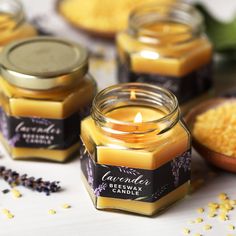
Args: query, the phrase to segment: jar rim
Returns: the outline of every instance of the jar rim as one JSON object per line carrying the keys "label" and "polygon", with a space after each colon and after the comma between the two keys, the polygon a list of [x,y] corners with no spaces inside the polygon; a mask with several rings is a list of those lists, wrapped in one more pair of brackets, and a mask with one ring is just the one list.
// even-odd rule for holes
{"label": "jar rim", "polygon": [[[106,126],[106,124],[117,124],[127,126],[138,127],[141,125],[146,125],[151,124],[155,125],[167,121],[168,125],[162,132],[168,128],[168,129],[172,127],[179,121],[180,113],[179,108],[178,101],[176,97],[173,93],[166,89],[162,87],[150,84],[144,83],[122,83],[115,85],[111,86],[99,92],[94,98],[93,103],[91,114],[93,119],[101,126]],[[141,123],[137,123],[126,121],[122,121],[117,119],[111,118],[106,115],[108,113],[102,111],[102,106],[104,109],[104,103],[110,98],[105,96],[114,91],[123,89],[126,89],[126,91],[138,90],[142,91],[147,91],[147,96],[157,96],[156,98],[162,93],[169,98],[172,104],[168,112],[160,118],[153,120],[144,121]],[[169,122],[169,121],[174,118],[173,122]],[[138,131],[136,133],[143,133]],[[144,133],[151,131],[149,130]],[[152,107],[150,103],[150,108]],[[159,91],[159,93],[156,92]],[[138,103],[138,98],[137,101]],[[162,105],[164,104],[159,104]]]}
{"label": "jar rim", "polygon": [[3,13],[10,14],[12,18],[16,21],[16,23],[15,27],[17,27],[25,20],[25,16],[24,9],[22,3],[18,0],[10,0],[12,1],[6,0],[0,0],[0,11]]}
{"label": "jar rim", "polygon": [[[153,14],[151,20],[159,21],[163,21],[167,19],[172,22],[185,24],[189,26],[189,30],[182,32],[158,32],[153,30],[147,29],[142,29],[142,33],[143,33],[151,37],[157,37],[155,38],[166,36],[180,36],[189,33],[193,37],[200,35],[203,31],[203,19],[202,15],[195,7],[190,4],[182,2],[176,3],[148,3],[140,5],[132,10],[129,17],[129,29],[133,34],[137,34],[140,30],[143,24],[142,20],[146,20],[147,16]],[[188,41],[187,39],[182,41]]]}

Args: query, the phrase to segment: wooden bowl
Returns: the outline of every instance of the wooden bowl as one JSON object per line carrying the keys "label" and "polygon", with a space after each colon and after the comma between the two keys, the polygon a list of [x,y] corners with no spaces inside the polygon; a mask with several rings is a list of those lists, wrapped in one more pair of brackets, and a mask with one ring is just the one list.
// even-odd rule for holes
{"label": "wooden bowl", "polygon": [[[193,141],[193,146],[196,150],[206,161],[219,168],[228,171],[236,173],[236,157],[231,157],[217,152],[210,149],[203,144],[198,141],[193,137],[192,139]],[[216,107],[228,101],[232,101],[232,100],[236,101],[236,99],[224,98],[218,98],[209,100],[206,101],[201,103],[190,111],[184,118],[191,132],[197,116],[203,113],[209,109]]]}
{"label": "wooden bowl", "polygon": [[65,21],[69,23],[74,29],[80,31],[78,32],[83,32],[93,37],[102,38],[106,40],[114,41],[116,33],[114,30],[113,32],[107,31],[101,31],[94,29],[87,28],[83,26],[83,25],[78,22],[75,23],[74,21],[70,19],[66,16],[64,15],[60,9],[60,4],[65,0],[56,0],[55,9],[57,13],[63,17]]}

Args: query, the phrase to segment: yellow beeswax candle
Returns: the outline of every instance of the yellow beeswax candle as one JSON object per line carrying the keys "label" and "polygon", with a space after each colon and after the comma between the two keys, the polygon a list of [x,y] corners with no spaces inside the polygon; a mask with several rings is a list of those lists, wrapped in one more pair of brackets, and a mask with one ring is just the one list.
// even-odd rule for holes
{"label": "yellow beeswax candle", "polygon": [[2,64],[0,82],[0,138],[13,159],[28,159],[37,158],[55,161],[62,162],[78,151],[80,141],[79,137],[80,133],[80,120],[87,114],[96,91],[96,85],[92,77],[87,73],[88,67],[88,59],[86,50],[78,45],[68,41],[47,37],[41,37],[39,38],[31,38],[27,40],[19,41],[4,48],[1,55],[3,59]]}
{"label": "yellow beeswax candle", "polygon": [[[84,146],[84,153],[81,162],[83,179],[93,201],[97,209],[115,209],[133,212],[145,215],[152,215],[168,206],[179,199],[183,198],[187,193],[189,184],[190,172],[190,142],[189,133],[182,123],[179,119],[179,112],[174,96],[161,88],[145,84],[131,84],[133,83],[115,86],[107,89],[98,94],[93,102],[92,115],[82,121],[81,132],[81,136]],[[135,88],[136,94],[136,99],[131,99],[125,94]]]}
{"label": "yellow beeswax candle", "polygon": [[[129,54],[130,58],[130,68],[133,72],[140,73],[149,73],[170,76],[177,77],[181,77],[210,62],[212,57],[212,46],[206,38],[202,38],[188,42],[183,45],[175,46],[172,45],[180,40],[187,40],[192,37],[189,32],[191,28],[186,25],[178,23],[173,24],[168,22],[162,23],[158,23],[146,25],[143,31],[152,31],[160,33],[170,34],[170,36],[162,37],[160,46],[153,47],[153,45],[147,44],[146,45],[127,35],[125,32],[118,35],[117,41],[121,58],[126,56],[122,55],[122,50]],[[168,31],[164,28],[168,26]],[[180,32],[182,27],[182,33]]]}
{"label": "yellow beeswax candle", "polygon": [[26,22],[25,18],[26,18],[21,4],[19,1],[11,0],[12,1],[6,0],[1,0],[0,3],[0,36],[1,34],[0,41],[0,48],[9,43],[14,41],[14,40],[26,38],[35,36],[37,33],[36,29],[30,24]]}
{"label": "yellow beeswax candle", "polygon": [[202,94],[209,90],[211,86],[211,73],[212,48],[211,44],[202,31],[202,17],[192,6],[182,3],[175,4],[159,4],[145,5],[133,11],[130,16],[129,26],[127,30],[119,33],[117,37],[118,65],[118,76],[120,81],[125,82],[146,82],[164,86],[172,91],[177,97],[181,104]]}

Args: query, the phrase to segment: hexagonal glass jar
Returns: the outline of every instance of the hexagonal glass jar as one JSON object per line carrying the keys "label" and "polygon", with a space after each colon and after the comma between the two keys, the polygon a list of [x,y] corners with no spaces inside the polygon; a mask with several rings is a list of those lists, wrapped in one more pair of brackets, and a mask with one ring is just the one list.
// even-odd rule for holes
{"label": "hexagonal glass jar", "polygon": [[95,98],[93,103],[91,115],[83,120],[81,126],[81,137],[83,144],[83,148],[81,152],[81,158],[82,178],[96,208],[99,209],[113,209],[126,211],[146,215],[152,215],[164,209],[185,196],[188,192],[190,178],[191,156],[191,142],[189,132],[182,121],[176,97],[170,92],[160,87],[143,83],[128,83],[113,86],[101,91]]}
{"label": "hexagonal glass jar", "polygon": [[177,2],[179,3],[153,4],[147,4],[139,7],[130,14],[129,23],[127,30],[120,32],[117,36],[118,66],[118,77],[121,82],[143,82],[150,83],[161,86],[171,90],[177,97],[180,104],[182,105],[192,100],[206,97],[209,91],[212,87],[212,74],[211,70],[212,54],[212,46],[205,34],[203,30],[203,20],[201,14],[192,6],[185,3]]}
{"label": "hexagonal glass jar", "polygon": [[9,43],[14,41],[15,40],[32,37],[37,35],[37,31],[36,30],[31,24],[26,21],[26,19],[23,7],[20,1],[16,0],[0,0],[0,36],[1,34],[0,41],[0,48]]}
{"label": "hexagonal glass jar", "polygon": [[15,42],[5,47],[1,53],[0,102],[0,139],[13,159],[43,159],[60,162],[65,161],[79,150],[80,142],[80,122],[82,118],[86,117],[89,113],[93,99],[96,93],[96,84],[93,78],[88,74],[88,55],[86,50],[78,44],[65,40],[52,37],[37,37]]}

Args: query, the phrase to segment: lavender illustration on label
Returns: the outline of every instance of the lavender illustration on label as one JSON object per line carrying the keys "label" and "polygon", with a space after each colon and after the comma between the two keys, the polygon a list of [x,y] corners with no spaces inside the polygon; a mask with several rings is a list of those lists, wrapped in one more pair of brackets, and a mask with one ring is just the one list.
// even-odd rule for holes
{"label": "lavender illustration on label", "polygon": [[15,144],[19,141],[21,137],[19,133],[15,134],[11,139],[10,137],[8,121],[8,119],[6,115],[3,111],[4,110],[0,109],[0,130],[2,133],[3,137],[7,140],[8,140],[9,145],[11,146],[15,146]]}
{"label": "lavender illustration on label", "polygon": [[96,197],[100,196],[101,192],[105,190],[107,186],[107,184],[105,183],[100,184],[97,188],[94,189],[94,193]]}
{"label": "lavender illustration on label", "polygon": [[155,201],[159,199],[168,189],[169,185],[167,184],[165,184],[165,185],[157,189],[153,194],[146,196],[135,198],[134,200],[138,201],[142,200],[149,199],[152,201]]}
{"label": "lavender illustration on label", "polygon": [[92,168],[92,164],[90,159],[88,159],[88,163],[86,167],[88,179],[86,180],[88,180],[88,184],[93,188],[94,182],[94,180]]}
{"label": "lavender illustration on label", "polygon": [[8,142],[10,143],[8,144],[14,147],[16,143],[20,140],[21,136],[20,134],[15,134],[11,139],[10,138]]}
{"label": "lavender illustration on label", "polygon": [[182,156],[178,157],[171,161],[172,173],[174,177],[174,183],[175,187],[177,187],[179,183],[179,181],[180,169],[183,168],[185,173],[191,170],[191,158],[190,151],[186,151]]}
{"label": "lavender illustration on label", "polygon": [[122,173],[124,173],[136,176],[136,175],[140,175],[140,173],[136,170],[131,168],[125,167],[121,166],[123,167],[118,167],[119,171]]}
{"label": "lavender illustration on label", "polygon": [[9,129],[7,119],[7,117],[1,108],[0,111],[0,130],[2,133],[4,138],[8,139],[9,137]]}
{"label": "lavender illustration on label", "polygon": [[94,177],[92,167],[92,162],[89,158],[88,161],[88,162],[86,166],[87,175],[87,179],[88,183],[92,188],[96,197],[100,196],[101,192],[105,190],[107,186],[107,184],[105,183],[100,184],[97,188],[95,188],[94,183]]}
{"label": "lavender illustration on label", "polygon": [[168,188],[170,186],[167,184],[165,185],[160,188],[154,193],[152,194],[151,198],[152,200],[156,200],[160,198],[160,196],[162,196]]}
{"label": "lavender illustration on label", "polygon": [[42,118],[38,118],[34,117],[35,118],[31,118],[32,123],[43,125],[48,126],[52,124],[52,122],[46,119]]}

